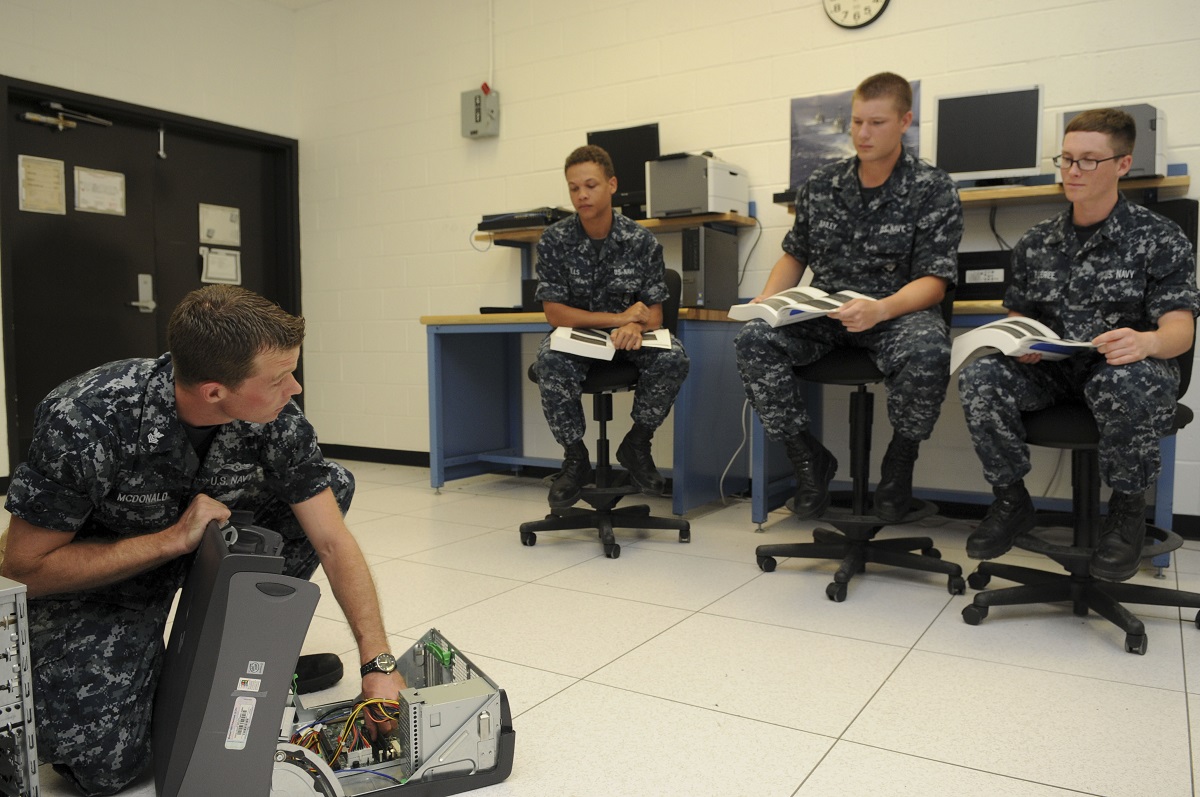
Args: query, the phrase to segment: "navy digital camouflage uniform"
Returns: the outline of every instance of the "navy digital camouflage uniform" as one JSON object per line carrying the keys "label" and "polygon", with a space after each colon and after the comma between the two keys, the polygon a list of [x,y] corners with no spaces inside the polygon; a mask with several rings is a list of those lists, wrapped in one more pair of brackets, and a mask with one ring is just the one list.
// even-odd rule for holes
{"label": "navy digital camouflage uniform", "polygon": [[[175,523],[196,495],[204,493],[234,509],[254,512],[256,524],[284,535],[285,574],[308,579],[319,559],[289,507],[331,487],[344,513],[353,495],[353,478],[346,469],[323,459],[311,426],[293,402],[268,425],[234,421],[222,425],[201,462],[177,416],[171,358],[125,360],[105,365],[59,385],[37,408],[29,457],[12,476],[6,508],[13,514],[41,528],[75,533],[77,541],[102,542],[159,531]],[[111,794],[136,778],[149,765],[153,700],[163,656],[165,623],[176,591],[181,585],[192,557],[182,557],[122,582],[86,591],[31,598],[28,603],[39,756],[89,794]]]}
{"label": "navy digital camouflage uniform", "polygon": [[[944,172],[904,152],[882,188],[864,205],[858,174],[857,156],[817,169],[798,191],[795,222],[783,242],[783,249],[812,271],[812,286],[828,292],[849,289],[878,299],[889,296],[917,278],[936,275],[952,286],[957,279],[957,251],[963,228],[961,205],[954,184]],[[937,306],[885,321],[864,332],[849,332],[836,319],[820,318],[775,328],[760,320],[748,321],[735,339],[738,367],[747,395],[760,417],[768,437],[780,441],[796,437],[810,425],[795,367],[813,362],[836,347],[864,347],[885,377],[888,416],[893,429],[911,440],[927,440],[939,415],[949,379],[950,344],[947,326]]]}
{"label": "navy digital camouflage uniform", "polygon": [[[648,307],[664,302],[668,297],[661,246],[649,231],[622,215],[614,214],[612,227],[598,254],[576,215],[547,227],[538,244],[538,301],[558,303],[593,312],[621,313],[639,300]],[[543,411],[556,440],[565,447],[581,439],[587,427],[581,401],[582,385],[593,359],[551,350],[549,336],[540,343],[533,368],[538,381]],[[664,423],[691,365],[678,339],[672,336],[672,350],[653,348],[616,352],[616,358],[630,361],[640,370],[631,413],[634,421],[652,430]]]}
{"label": "navy digital camouflage uniform", "polygon": [[[1179,376],[1176,361],[1150,358],[1124,365],[1109,366],[1101,353],[1087,352],[1059,361],[1028,365],[1000,354],[982,357],[961,370],[958,382],[967,423],[987,481],[994,486],[1011,486],[1031,470],[1020,414],[1072,397],[1086,402],[1095,417],[1100,433],[1098,450],[1102,482],[1123,493],[1142,493],[1153,483],[1161,470],[1159,439],[1173,432]],[[1121,197],[1108,218],[1081,248],[1072,224],[1070,208],[1028,230],[1012,253],[1012,277],[1003,302],[1008,309],[1041,321],[1065,339],[1089,341],[1101,333],[1126,327],[1139,331],[1153,330],[1163,313],[1184,309],[1196,314],[1198,306],[1194,258],[1189,241],[1174,223]]]}

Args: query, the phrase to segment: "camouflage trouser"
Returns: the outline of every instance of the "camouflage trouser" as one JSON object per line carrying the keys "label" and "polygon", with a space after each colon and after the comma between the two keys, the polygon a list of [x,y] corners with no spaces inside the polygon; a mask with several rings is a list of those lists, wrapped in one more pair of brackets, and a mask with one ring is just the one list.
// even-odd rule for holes
{"label": "camouflage trouser", "polygon": [[[581,439],[586,431],[586,422],[581,400],[581,384],[595,360],[551,350],[549,336],[541,343],[532,369],[538,381],[543,411],[556,441],[565,447]],[[634,351],[617,351],[615,361],[626,360],[633,363],[640,371],[631,412],[634,421],[651,429],[657,429],[665,420],[688,373],[690,362],[679,341],[672,335],[672,349],[644,348]]]}
{"label": "camouflage trouser", "polygon": [[895,431],[912,440],[928,440],[939,415],[949,380],[950,342],[946,325],[936,308],[900,316],[861,333],[849,332],[835,319],[820,318],[775,328],[760,320],[748,321],[735,339],[737,365],[747,396],[760,417],[768,438],[778,441],[789,440],[808,428],[810,420],[802,395],[802,383],[793,369],[813,362],[836,347],[857,347],[866,349],[878,369],[885,375],[888,419]]}
{"label": "camouflage trouser", "polygon": [[1175,362],[1151,359],[1120,366],[1108,366],[1100,356],[1080,355],[1061,361],[1027,365],[1000,354],[982,357],[961,370],[959,388],[968,428],[988,482],[995,486],[1010,486],[1030,471],[1029,449],[1025,442],[1021,414],[1072,398],[1086,404],[1095,416],[1100,435],[1098,449],[1101,481],[1121,492],[1142,492],[1155,482],[1161,467],[1159,439],[1173,433],[1179,373]]}
{"label": "camouflage trouser", "polygon": [[[166,600],[149,606],[140,601],[123,604],[108,600],[38,598],[28,601],[33,685],[39,757],[87,795],[112,795],[139,777],[151,761],[151,723],[154,699],[164,655],[164,632],[174,590],[170,589]],[[289,506],[273,498],[256,512],[256,525],[278,531],[290,540],[284,547],[285,575],[308,579],[320,562]],[[344,470],[335,480],[334,491],[343,512],[348,510],[353,493],[353,478]],[[255,504],[239,501],[238,509],[253,509]]]}

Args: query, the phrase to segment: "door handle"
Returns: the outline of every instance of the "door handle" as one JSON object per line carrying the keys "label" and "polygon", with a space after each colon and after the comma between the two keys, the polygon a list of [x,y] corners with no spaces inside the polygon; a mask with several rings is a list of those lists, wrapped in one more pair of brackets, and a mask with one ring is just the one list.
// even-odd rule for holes
{"label": "door handle", "polygon": [[153,313],[157,305],[153,298],[153,276],[150,274],[140,273],[137,276],[138,290],[138,300],[129,302],[130,306],[138,308],[141,313]]}

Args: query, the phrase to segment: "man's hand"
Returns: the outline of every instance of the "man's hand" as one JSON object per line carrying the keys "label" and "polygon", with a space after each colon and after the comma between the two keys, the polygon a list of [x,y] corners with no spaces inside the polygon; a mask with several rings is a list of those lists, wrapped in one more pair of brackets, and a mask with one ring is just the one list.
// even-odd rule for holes
{"label": "man's hand", "polygon": [[[396,670],[391,673],[372,672],[363,677],[362,699],[366,700],[373,699],[397,701],[401,690],[408,687],[400,672]],[[372,740],[396,732],[397,722],[391,719],[381,719],[385,716],[382,707],[371,707],[365,712],[367,733]],[[388,713],[395,714],[396,708],[387,707]]]}
{"label": "man's hand", "polygon": [[641,348],[643,326],[639,323],[629,323],[614,330],[609,334],[615,348],[619,350],[637,350]]}
{"label": "man's hand", "polygon": [[1107,364],[1112,365],[1122,365],[1140,361],[1157,355],[1159,339],[1155,332],[1138,332],[1129,328],[1121,328],[1097,335],[1091,342],[1096,345],[1099,352],[1105,355]]}
{"label": "man's hand", "polygon": [[643,325],[647,324],[650,320],[650,310],[643,302],[638,301],[621,313],[617,315],[618,327],[622,327],[632,323]]}
{"label": "man's hand", "polygon": [[885,309],[881,301],[872,301],[860,299],[853,299],[846,303],[837,311],[829,314],[829,317],[839,320],[848,332],[862,332],[872,328],[881,322],[887,320]]}
{"label": "man's hand", "polygon": [[179,547],[179,556],[192,552],[197,548],[210,521],[216,520],[221,525],[232,515],[230,509],[220,502],[204,494],[197,494],[179,519],[165,531],[169,533]]}

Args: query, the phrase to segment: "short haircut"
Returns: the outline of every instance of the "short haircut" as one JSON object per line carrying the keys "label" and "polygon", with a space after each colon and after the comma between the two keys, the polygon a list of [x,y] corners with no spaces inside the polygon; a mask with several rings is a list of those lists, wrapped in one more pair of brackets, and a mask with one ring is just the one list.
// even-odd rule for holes
{"label": "short haircut", "polygon": [[305,319],[290,314],[268,299],[241,287],[229,285],[209,285],[188,293],[174,310],[169,320],[167,334],[176,383],[191,386],[212,380],[234,390],[253,374],[254,360],[260,352],[295,349],[303,343],[305,329]]}
{"label": "short haircut", "polygon": [[853,99],[872,100],[884,97],[891,97],[900,117],[911,110],[913,101],[911,86],[907,80],[899,75],[889,72],[883,72],[871,76],[862,81],[854,91]]}
{"label": "short haircut", "polygon": [[1117,156],[1131,155],[1133,151],[1136,139],[1136,124],[1132,116],[1124,111],[1113,108],[1103,108],[1084,111],[1073,118],[1066,126],[1064,134],[1074,132],[1096,132],[1108,135],[1110,145]]}
{"label": "short haircut", "polygon": [[564,165],[564,172],[572,166],[582,163],[594,163],[601,167],[606,179],[612,179],[615,175],[615,170],[610,156],[603,148],[593,145],[586,145],[577,148],[568,155]]}

